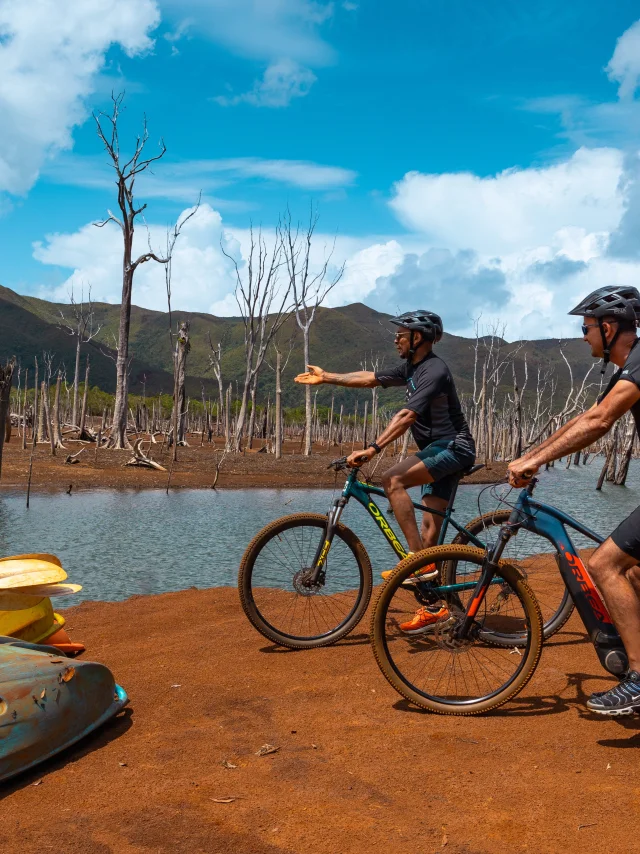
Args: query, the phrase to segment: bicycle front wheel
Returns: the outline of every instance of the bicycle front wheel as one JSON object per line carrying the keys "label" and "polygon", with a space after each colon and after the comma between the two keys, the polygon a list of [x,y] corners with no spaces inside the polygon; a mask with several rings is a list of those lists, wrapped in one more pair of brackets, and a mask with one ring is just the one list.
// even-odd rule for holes
{"label": "bicycle front wheel", "polygon": [[[449,545],[430,548],[404,560],[382,588],[374,608],[371,626],[373,651],[383,675],[402,696],[419,706],[441,714],[472,715],[488,711],[504,704],[521,690],[534,673],[541,652],[543,637],[541,613],[533,593],[517,569],[502,561],[493,582],[484,593],[470,631],[462,638],[459,631],[485,561],[485,551],[470,547]],[[432,595],[440,598],[439,619],[419,634],[410,624],[416,613],[416,600],[412,590],[402,585],[413,573],[429,564],[455,560],[466,580],[453,592],[432,587]],[[522,648],[509,648],[494,644],[495,635],[516,633],[523,638]]]}
{"label": "bicycle front wheel", "polygon": [[372,588],[372,568],[367,552],[358,537],[342,523],[336,526],[333,540],[324,564],[324,581],[312,586],[305,583],[313,570],[314,558],[326,532],[327,517],[317,514],[293,514],[274,521],[261,530],[247,547],[240,566],[238,584],[241,603],[246,615],[257,630],[267,638],[279,645],[295,649],[308,649],[332,644],[352,631],[364,615],[370,600]]}
{"label": "bicycle front wheel", "polygon": [[[563,627],[573,612],[574,604],[565,585],[559,570],[558,553],[554,543],[546,537],[523,528],[517,528],[507,543],[502,556],[503,560],[518,569],[522,574],[535,595],[542,613],[545,641]],[[483,514],[465,525],[465,530],[477,536],[488,548],[496,543],[501,528],[509,521],[511,511],[506,509]],[[454,584],[462,579],[456,561],[451,560],[442,569],[443,583]],[[453,544],[467,545],[470,540],[463,530],[453,539]],[[512,646],[520,645],[522,638],[503,638],[502,642]]]}

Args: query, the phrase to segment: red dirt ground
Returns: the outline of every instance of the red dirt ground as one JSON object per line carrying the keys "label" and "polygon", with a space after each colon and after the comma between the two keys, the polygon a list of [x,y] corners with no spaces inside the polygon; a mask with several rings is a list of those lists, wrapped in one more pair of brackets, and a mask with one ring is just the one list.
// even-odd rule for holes
{"label": "red dirt ground", "polygon": [[[247,624],[234,589],[218,589],[133,598],[123,603],[85,603],[66,612],[73,637],[86,641],[89,657],[107,663],[131,697],[131,707],[94,736],[50,762],[1,787],[0,845],[4,854],[53,851],[68,854],[128,854],[186,852],[190,854],[345,854],[437,852],[448,854],[578,854],[634,850],[640,797],[636,751],[640,745],[640,719],[601,720],[584,709],[585,695],[609,684],[576,617],[545,649],[536,675],[517,699],[488,716],[471,718],[439,717],[409,706],[389,687],[377,669],[368,642],[365,622],[337,646],[309,652],[289,652],[273,647]],[[276,754],[259,757],[256,752],[265,742],[280,748]]]}
{"label": "red dirt ground", "polygon": [[[130,452],[99,449],[96,458],[95,447],[88,444],[76,465],[64,465],[66,456],[77,452],[83,445],[69,441],[67,451],[59,450],[53,458],[48,445],[39,445],[34,455],[32,482],[32,491],[68,489],[71,484],[74,490],[90,488],[166,488],[168,473],[140,467],[123,467],[124,463],[133,456]],[[351,445],[315,448],[312,457],[301,456],[299,442],[285,444],[283,460],[277,461],[272,454],[255,453],[262,445],[262,441],[255,443],[255,450],[227,456],[223,464],[217,486],[221,488],[254,487],[332,487],[335,481],[335,473],[326,469],[331,460],[351,452]],[[214,481],[216,461],[221,451],[221,443],[200,445],[200,436],[188,438],[192,446],[178,449],[179,458],[171,474],[171,488],[209,488]],[[20,438],[14,435],[10,443],[5,446],[2,467],[2,488],[26,490],[28,476],[30,449],[22,451]],[[506,463],[495,462],[490,469],[484,469],[463,482],[488,483],[505,480]],[[171,454],[159,444],[152,446],[151,457],[169,469],[171,465]],[[392,464],[393,458],[386,455],[379,461],[378,475]]]}

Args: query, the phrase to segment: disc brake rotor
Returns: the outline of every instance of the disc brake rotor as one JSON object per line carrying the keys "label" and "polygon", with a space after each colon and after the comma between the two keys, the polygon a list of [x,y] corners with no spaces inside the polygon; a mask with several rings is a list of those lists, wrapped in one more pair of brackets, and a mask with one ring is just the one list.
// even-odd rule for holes
{"label": "disc brake rotor", "polygon": [[314,572],[314,568],[303,568],[293,575],[292,584],[296,592],[300,595],[306,597],[317,595],[321,592],[323,585],[317,582],[314,584],[309,582]]}

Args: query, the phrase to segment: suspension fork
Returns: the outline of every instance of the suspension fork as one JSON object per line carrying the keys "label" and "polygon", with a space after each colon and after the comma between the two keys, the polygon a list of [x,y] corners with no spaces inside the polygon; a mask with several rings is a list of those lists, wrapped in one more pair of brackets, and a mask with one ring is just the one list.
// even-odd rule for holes
{"label": "suspension fork", "polygon": [[456,633],[459,638],[467,638],[476,616],[488,589],[491,584],[498,569],[500,560],[505,548],[513,533],[509,524],[501,528],[498,540],[493,548],[487,555],[480,577],[474,589],[471,601],[466,610],[464,618]]}
{"label": "suspension fork", "polygon": [[313,586],[319,584],[324,584],[326,574],[325,569],[326,559],[331,546],[335,531],[342,513],[348,501],[346,497],[342,496],[339,498],[335,499],[327,515],[327,520],[324,537],[317,549],[312,566],[313,566],[313,571],[307,579],[303,582],[305,586]]}

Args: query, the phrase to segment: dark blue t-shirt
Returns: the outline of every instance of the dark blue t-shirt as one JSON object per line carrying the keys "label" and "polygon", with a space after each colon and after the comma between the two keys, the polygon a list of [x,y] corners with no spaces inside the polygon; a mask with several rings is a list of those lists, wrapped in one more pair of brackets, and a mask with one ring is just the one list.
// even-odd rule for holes
{"label": "dark blue t-shirt", "polygon": [[455,440],[456,446],[475,454],[475,444],[461,407],[452,375],[446,363],[431,351],[426,357],[416,364],[412,364],[408,361],[389,369],[376,372],[376,378],[384,388],[406,385],[406,399],[405,408],[415,412],[418,416],[411,429],[418,448],[422,450],[431,442],[442,439]]}

